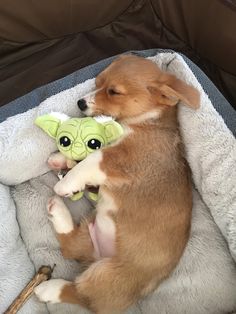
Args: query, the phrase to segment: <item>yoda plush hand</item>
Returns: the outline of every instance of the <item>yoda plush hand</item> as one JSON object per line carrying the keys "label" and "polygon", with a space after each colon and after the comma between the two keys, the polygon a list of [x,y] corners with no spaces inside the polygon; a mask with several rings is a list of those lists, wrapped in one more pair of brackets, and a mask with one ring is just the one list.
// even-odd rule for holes
{"label": "yoda plush hand", "polygon": [[[106,117],[100,117],[94,118],[90,117],[80,118],[72,118],[60,113],[53,113],[41,116],[40,116],[35,120],[35,124],[41,128],[50,136],[55,139],[59,151],[68,159],[74,161],[80,161],[86,158],[91,153],[115,141],[123,134],[123,130],[120,124],[119,124],[110,118]],[[74,200],[78,200],[83,196],[83,192],[80,192],[73,195],[71,199]],[[93,200],[97,199],[97,193],[89,193],[89,197]]]}

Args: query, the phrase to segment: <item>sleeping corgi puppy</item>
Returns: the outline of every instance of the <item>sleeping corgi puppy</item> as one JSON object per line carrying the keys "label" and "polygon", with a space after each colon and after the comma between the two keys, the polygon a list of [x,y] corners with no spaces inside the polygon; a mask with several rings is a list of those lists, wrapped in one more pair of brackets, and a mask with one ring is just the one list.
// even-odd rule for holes
{"label": "sleeping corgi puppy", "polygon": [[[58,195],[49,200],[48,211],[59,241],[64,257],[79,260],[87,264],[87,269],[72,282],[61,279],[55,279],[42,283],[34,291],[41,301],[54,303],[59,302],[79,304],[95,313],[119,313],[158,287],[162,281],[169,276],[178,263],[188,241],[191,221],[192,200],[191,183],[188,167],[184,155],[177,118],[177,105],[179,101],[196,110],[199,106],[199,94],[197,90],[171,75],[162,71],[151,61],[140,57],[127,55],[119,57],[96,78],[96,91],[77,101],[79,107],[86,115],[109,115],[123,125],[125,131],[123,137],[113,144],[93,153],[77,165],[60,181],[55,185],[54,190]],[[100,185],[100,195],[96,211],[78,225],[74,223],[69,211],[59,196],[69,196],[84,189],[86,185]]]}

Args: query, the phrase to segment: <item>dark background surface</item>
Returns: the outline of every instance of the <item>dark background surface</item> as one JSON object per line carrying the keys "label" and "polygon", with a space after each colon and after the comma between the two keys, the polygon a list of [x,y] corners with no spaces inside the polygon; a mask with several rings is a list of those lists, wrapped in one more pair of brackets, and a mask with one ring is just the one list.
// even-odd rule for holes
{"label": "dark background surface", "polygon": [[232,105],[236,109],[236,5],[234,0],[134,0],[52,0],[48,1],[24,0],[1,0],[0,5],[0,102],[1,106],[16,98],[25,94],[35,88],[57,79],[104,58],[130,50],[140,50],[152,48],[169,48],[183,53],[199,66],[212,80]]}

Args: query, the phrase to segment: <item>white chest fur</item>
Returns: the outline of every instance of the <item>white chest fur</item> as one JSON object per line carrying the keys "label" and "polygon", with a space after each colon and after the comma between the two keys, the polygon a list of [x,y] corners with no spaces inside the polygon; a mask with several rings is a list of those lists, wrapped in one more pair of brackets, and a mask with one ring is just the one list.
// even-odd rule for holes
{"label": "white chest fur", "polygon": [[102,191],[100,194],[101,198],[97,206],[97,214],[96,219],[98,224],[101,229],[107,232],[114,233],[115,231],[115,226],[114,222],[111,217],[111,214],[116,212],[117,208],[115,203],[111,195],[110,195],[106,192]]}

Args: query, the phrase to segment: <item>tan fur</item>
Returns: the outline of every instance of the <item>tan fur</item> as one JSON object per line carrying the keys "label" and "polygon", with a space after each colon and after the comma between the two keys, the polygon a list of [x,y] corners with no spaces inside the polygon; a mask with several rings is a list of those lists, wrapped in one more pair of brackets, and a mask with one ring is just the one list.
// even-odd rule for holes
{"label": "tan fur", "polygon": [[70,233],[64,234],[57,234],[58,241],[59,241],[62,254],[65,258],[72,259],[76,259],[85,264],[85,266],[95,261],[93,245],[89,234],[88,227],[89,223],[94,221],[94,214],[86,218],[86,220],[82,220],[79,225],[74,225],[74,229]]}
{"label": "tan fur", "polygon": [[[195,109],[199,106],[199,96],[196,90],[173,76],[163,72],[152,62],[138,57],[126,56],[118,59],[96,78],[96,83],[98,91],[95,96],[95,104],[93,108],[93,114],[106,114],[114,117],[122,124],[129,119],[150,111],[157,111],[159,116],[137,124],[129,124],[128,127],[133,131],[116,145],[102,149],[103,157],[100,167],[107,177],[106,184],[100,187],[101,192],[109,193],[113,199],[118,210],[110,214],[116,225],[116,256],[109,258],[105,258],[92,264],[71,286],[65,286],[61,293],[61,300],[65,302],[78,303],[97,313],[117,313],[123,310],[140,298],[154,290],[175,268],[183,252],[189,237],[192,203],[191,183],[180,137],[177,119],[177,109],[175,105],[181,100]],[[64,249],[74,253],[70,256],[76,258],[77,247],[88,246],[87,242],[80,241],[79,234],[58,236]],[[91,248],[87,252],[87,259],[91,262]],[[83,231],[83,236],[89,236],[87,231]],[[71,235],[74,239],[69,241]]]}

